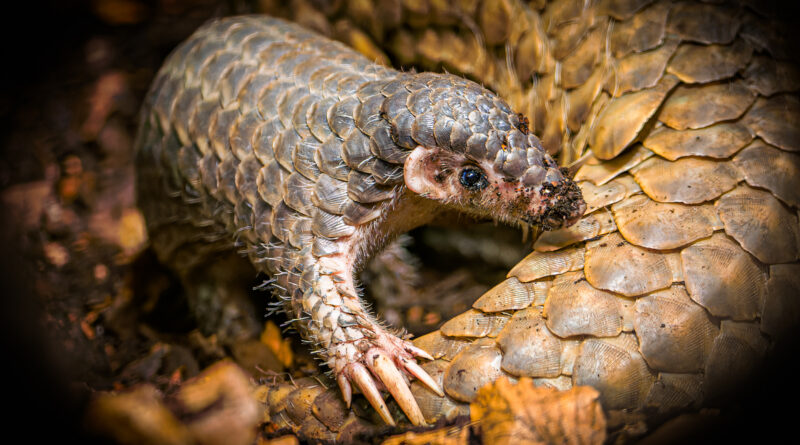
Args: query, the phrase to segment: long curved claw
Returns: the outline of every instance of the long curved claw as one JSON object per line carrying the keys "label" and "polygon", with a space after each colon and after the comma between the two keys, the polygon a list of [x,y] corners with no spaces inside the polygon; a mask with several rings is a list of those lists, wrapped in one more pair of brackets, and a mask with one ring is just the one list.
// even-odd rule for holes
{"label": "long curved claw", "polygon": [[368,365],[373,372],[383,383],[414,426],[419,426],[425,425],[425,420],[418,405],[411,392],[407,382],[392,360],[381,351],[371,352],[366,352],[370,359],[367,361]]}
{"label": "long curved claw", "polygon": [[414,360],[401,359],[402,364],[407,371],[418,379],[435,393],[441,397],[445,396],[444,395],[443,391],[430,375],[420,366]]}
{"label": "long curved claw", "polygon": [[409,343],[409,344],[405,345],[406,349],[407,349],[415,356],[427,359],[428,360],[434,360],[434,357],[433,357],[427,352],[422,349],[415,346]]}
{"label": "long curved claw", "polygon": [[379,414],[384,421],[391,426],[396,426],[396,425],[377,387],[374,382],[372,377],[365,367],[359,363],[354,363],[350,365],[350,372],[354,381],[365,397],[368,401]]}
{"label": "long curved claw", "polygon": [[347,378],[344,374],[339,374],[336,379],[344,400],[347,408],[350,408],[352,399],[352,388]]}

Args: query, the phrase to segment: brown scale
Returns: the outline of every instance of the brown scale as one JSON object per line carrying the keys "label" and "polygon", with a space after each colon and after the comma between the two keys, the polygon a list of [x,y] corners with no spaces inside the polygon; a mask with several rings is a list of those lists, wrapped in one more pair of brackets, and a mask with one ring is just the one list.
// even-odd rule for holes
{"label": "brown scale", "polygon": [[[702,406],[704,398],[728,392],[758,367],[772,343],[800,322],[795,296],[798,291],[798,255],[795,153],[798,149],[797,65],[791,61],[791,46],[781,34],[784,24],[760,16],[756,4],[731,7],[708,3],[654,1],[650,2],[503,1],[498,5],[476,7],[490,2],[419,2],[403,2],[391,22],[366,13],[353,23],[381,23],[381,35],[367,30],[380,46],[400,63],[439,67],[482,81],[531,117],[531,130],[541,136],[548,125],[570,130],[559,136],[562,161],[589,157],[576,176],[590,206],[585,220],[613,218],[600,229],[588,222],[586,231],[537,242],[537,251],[522,260],[509,275],[550,293],[554,278],[582,272],[588,279],[580,283],[600,291],[596,284],[636,293],[622,300],[623,325],[618,336],[561,338],[549,330],[535,350],[510,341],[526,321],[546,330],[548,321],[541,316],[546,299],[534,298],[527,307],[506,309],[512,315],[496,338],[448,337],[438,330],[414,341],[438,359],[422,365],[446,391],[443,398],[416,381],[411,388],[428,422],[465,413],[472,396],[453,377],[455,368],[490,376],[469,381],[477,386],[501,375],[539,374],[536,384],[563,389],[586,383],[598,388],[605,410],[664,415]],[[564,91],[564,61],[608,15],[614,22],[603,42],[603,56],[585,82]],[[702,218],[671,229],[677,240],[664,245],[648,242],[663,228],[659,213],[676,207],[702,208]],[[321,415],[308,412],[287,426],[326,437],[343,437],[361,421],[357,417],[319,429]],[[635,197],[668,203],[654,212],[653,219],[619,221],[610,206]],[[661,264],[654,275],[635,260],[598,255],[598,241],[610,238],[629,251],[641,250]],[[518,286],[509,286],[512,298],[494,289],[469,314],[490,313],[504,301],[520,301]],[[628,288],[615,287],[614,275],[630,275]],[[474,24],[492,40],[479,47]],[[182,110],[192,110],[197,98],[187,93]],[[703,268],[705,264],[716,264],[726,257],[730,268]],[[410,113],[398,115],[403,128],[410,128]],[[484,151],[486,140],[468,138]],[[366,2],[375,10],[390,2]],[[676,43],[675,54],[664,64],[665,56]],[[695,179],[710,172],[712,181]]]}

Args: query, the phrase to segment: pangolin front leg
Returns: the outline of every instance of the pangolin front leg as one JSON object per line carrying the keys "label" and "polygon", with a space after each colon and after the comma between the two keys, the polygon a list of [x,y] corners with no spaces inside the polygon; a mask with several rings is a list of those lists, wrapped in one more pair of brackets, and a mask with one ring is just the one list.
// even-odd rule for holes
{"label": "pangolin front leg", "polygon": [[[451,75],[403,73],[373,64],[347,47],[279,19],[253,16],[221,19],[203,26],[168,57],[145,100],[137,143],[138,198],[152,235],[154,240],[170,238],[153,246],[161,259],[180,269],[175,253],[183,244],[224,240],[247,254],[254,266],[275,278],[274,290],[303,336],[315,346],[332,370],[348,405],[355,385],[389,424],[394,423],[379,391],[387,389],[414,424],[425,423],[408,387],[408,378],[417,378],[441,395],[441,389],[415,361],[430,355],[384,329],[361,302],[354,277],[366,261],[399,234],[430,221],[443,211],[465,213],[476,218],[489,218],[520,226],[561,227],[579,219],[585,208],[579,189],[557,166],[502,99],[474,83]],[[174,223],[192,230],[174,230]]]}

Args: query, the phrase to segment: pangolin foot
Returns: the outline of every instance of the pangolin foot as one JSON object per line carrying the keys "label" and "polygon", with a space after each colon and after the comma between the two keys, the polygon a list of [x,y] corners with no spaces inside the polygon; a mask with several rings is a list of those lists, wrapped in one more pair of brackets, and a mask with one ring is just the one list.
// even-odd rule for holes
{"label": "pangolin foot", "polygon": [[416,357],[434,360],[428,353],[408,342],[386,332],[382,329],[376,327],[370,334],[370,338],[364,338],[352,343],[334,345],[333,366],[337,382],[341,390],[345,403],[350,406],[352,395],[352,383],[358,388],[387,424],[395,427],[395,423],[379,390],[388,390],[411,422],[416,426],[425,425],[425,420],[416,401],[412,395],[409,385],[409,377],[415,377],[440,396],[444,395],[440,387],[429,374],[416,363]]}

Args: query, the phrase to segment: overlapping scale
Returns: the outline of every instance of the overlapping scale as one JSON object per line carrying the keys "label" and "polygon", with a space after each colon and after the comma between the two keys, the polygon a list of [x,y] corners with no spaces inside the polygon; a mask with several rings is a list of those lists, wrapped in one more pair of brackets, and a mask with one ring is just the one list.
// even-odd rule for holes
{"label": "overlapping scale", "polygon": [[766,352],[768,341],[760,332],[756,323],[737,322],[725,320],[721,322],[720,335],[716,337],[706,364],[704,372],[704,391],[708,399],[712,399],[729,394],[750,378],[754,376]]}
{"label": "overlapping scale", "polygon": [[764,263],[771,264],[790,262],[798,260],[800,229],[797,216],[769,192],[752,188],[746,185],[741,185],[721,197],[715,204],[719,215],[724,225],[726,233],[738,241],[742,247]]}
{"label": "overlapping scale", "polygon": [[561,80],[563,88],[568,89],[574,88],[580,86],[592,75],[595,65],[600,59],[605,41],[605,27],[599,26],[590,31],[581,41],[576,49],[569,54],[562,62],[562,75]]}
{"label": "overlapping scale", "polygon": [[653,156],[653,152],[645,148],[641,144],[636,144],[612,160],[603,162],[592,163],[588,163],[582,166],[575,175],[575,180],[580,181],[588,181],[596,185],[602,185],[610,180],[640,164],[645,160]]}
{"label": "overlapping scale", "polygon": [[596,337],[612,337],[618,335],[623,329],[622,300],[611,293],[594,288],[586,280],[583,273],[579,271],[561,274],[555,279],[547,297],[544,307],[544,314],[548,328],[555,334],[563,338],[572,337],[580,335],[590,335]]}
{"label": "overlapping scale", "polygon": [[794,92],[800,89],[800,69],[788,62],[774,59],[776,58],[763,55],[756,55],[753,59],[749,66],[743,71],[742,75],[749,87],[764,96],[770,96],[776,93],[785,92]]}
{"label": "overlapping scale", "polygon": [[769,269],[769,278],[766,284],[766,294],[761,319],[761,331],[783,342],[793,342],[793,336],[800,321],[800,299],[797,298],[800,293],[800,264],[786,264],[772,265]]}
{"label": "overlapping scale", "polygon": [[729,157],[751,142],[754,136],[746,126],[740,123],[722,123],[695,130],[676,130],[663,126],[651,132],[643,141],[643,145],[662,157],[672,161],[687,156],[699,156],[724,159]]}
{"label": "overlapping scale", "polygon": [[795,152],[800,151],[800,99],[793,95],[780,95],[766,99],[760,99],[747,114],[744,119],[755,133],[768,143],[785,150]]}
{"label": "overlapping scale", "polygon": [[485,293],[473,304],[473,308],[489,313],[521,309],[528,307],[535,300],[536,288],[535,283],[522,283],[515,277],[510,277],[494,287]]}
{"label": "overlapping scale", "polygon": [[501,369],[515,376],[540,377],[557,377],[561,371],[561,357],[562,341],[553,335],[547,327],[539,309],[533,308],[528,308],[516,312],[505,325],[497,338],[497,343],[504,352],[501,364]]}
{"label": "overlapping scale", "polygon": [[598,117],[592,132],[589,137],[589,142],[592,147],[594,155],[599,159],[607,160],[615,157],[623,151],[636,137],[644,125],[659,107],[669,91],[677,84],[677,78],[671,75],[666,75],[661,78],[656,86],[650,89],[629,93],[611,100]]}
{"label": "overlapping scale", "polygon": [[683,44],[677,51],[667,67],[667,72],[672,73],[686,83],[705,83],[728,78],[734,75],[748,64],[752,56],[753,49],[744,39],[738,39],[731,45],[709,45]]}
{"label": "overlapping scale", "polygon": [[676,248],[690,243],[696,240],[710,236],[714,231],[722,228],[722,224],[712,204],[696,205],[687,205],[672,203],[662,203],[651,200],[645,194],[637,194],[611,206],[617,227],[622,235],[628,242],[646,248],[663,250]]}
{"label": "overlapping scale", "polygon": [[599,339],[589,338],[582,343],[573,370],[573,384],[578,385],[590,385],[599,391],[602,404],[605,409],[635,409],[641,407],[656,378],[638,351],[636,339],[632,334],[622,334],[618,337],[610,339]]}
{"label": "overlapping scale", "polygon": [[444,391],[455,400],[465,402],[472,402],[477,394],[477,390],[486,384],[493,382],[504,374],[501,368],[502,358],[502,352],[492,339],[480,339],[468,346],[455,356],[445,373],[443,381]]}
{"label": "overlapping scale", "polygon": [[656,2],[636,14],[630,19],[614,24],[609,41],[609,47],[614,56],[620,58],[632,52],[640,52],[648,50],[661,44],[665,35],[667,17],[671,5],[664,2]]}
{"label": "overlapping scale", "polygon": [[657,117],[663,123],[677,130],[696,129],[708,126],[718,122],[735,119],[742,115],[755,100],[756,94],[752,91],[741,80],[723,81],[700,85],[680,85],[665,102]]}
{"label": "overlapping scale", "polygon": [[440,330],[443,335],[450,337],[496,337],[509,318],[509,315],[486,313],[475,309],[471,309],[450,319],[441,326]]}
{"label": "overlapping scale", "polygon": [[655,251],[635,246],[625,241],[619,233],[615,232],[591,242],[587,242],[584,272],[587,280],[593,287],[619,293],[628,296],[636,296],[657,290],[667,288],[673,281],[673,266],[665,254]]}
{"label": "overlapping scale", "polygon": [[569,227],[546,232],[539,236],[534,244],[535,251],[546,252],[557,250],[561,248],[617,230],[612,214],[606,210],[599,210],[584,217],[575,224]]}
{"label": "overlapping scale", "polygon": [[758,139],[741,151],[734,159],[735,163],[743,173],[748,184],[752,186],[767,189],[787,204],[796,208],[800,207],[800,154],[790,153],[774,148]]}
{"label": "overlapping scale", "polygon": [[567,124],[570,130],[577,132],[581,130],[582,126],[591,114],[592,109],[595,99],[600,93],[605,82],[606,74],[606,70],[597,68],[589,79],[588,79],[579,86],[566,94],[567,110]]}
{"label": "overlapping scale", "polygon": [[[446,419],[450,420],[460,415],[467,415],[469,411],[469,405],[457,402],[448,397],[442,397],[438,395],[425,385],[415,380],[411,385],[411,392],[417,402],[426,422],[434,423],[440,419]],[[443,385],[444,375],[451,363],[444,360],[435,360],[421,364],[421,366],[433,379],[441,388]]]}
{"label": "overlapping scale", "polygon": [[714,339],[719,331],[702,307],[691,301],[684,287],[676,284],[665,290],[658,291],[638,299],[635,304],[634,328],[640,345],[640,350],[645,360],[652,369],[665,372],[680,373],[696,373],[702,370]]}
{"label": "overlapping scale", "polygon": [[740,20],[734,8],[726,7],[721,7],[717,5],[693,3],[679,3],[671,9],[667,25],[667,32],[675,33],[685,40],[708,44],[728,43],[733,40],[740,25]]}
{"label": "overlapping scale", "polygon": [[644,52],[631,54],[619,60],[608,77],[605,89],[614,97],[618,97],[625,93],[654,87],[664,74],[665,67],[678,46],[678,39],[668,39],[658,48]]}
{"label": "overlapping scale", "polygon": [[522,282],[529,282],[541,278],[579,269],[583,267],[584,263],[584,249],[579,247],[544,253],[540,252],[534,252],[528,255],[521,261],[508,273],[508,277],[515,277]]}
{"label": "overlapping scale", "polygon": [[644,405],[648,408],[655,409],[660,413],[671,413],[684,409],[698,407],[702,402],[704,398],[703,387],[703,377],[699,374],[691,374],[659,373],[658,379],[652,387],[645,400]]}
{"label": "overlapping scale", "polygon": [[445,336],[438,330],[428,334],[418,337],[413,340],[414,345],[424,350],[437,359],[441,358],[448,361],[453,360],[456,355],[472,343],[466,339]]}
{"label": "overlapping scale", "polygon": [[671,162],[659,157],[653,157],[641,163],[631,171],[643,191],[653,200],[661,202],[680,202],[688,204],[697,204],[712,200],[735,187],[742,177],[742,173],[733,163],[705,158],[687,157]]}
{"label": "overlapping scale", "polygon": [[710,238],[700,241],[682,250],[681,257],[686,287],[692,299],[709,311],[712,315],[742,320],[753,320],[758,314],[764,299],[766,278],[764,268],[736,243],[720,232]]}

